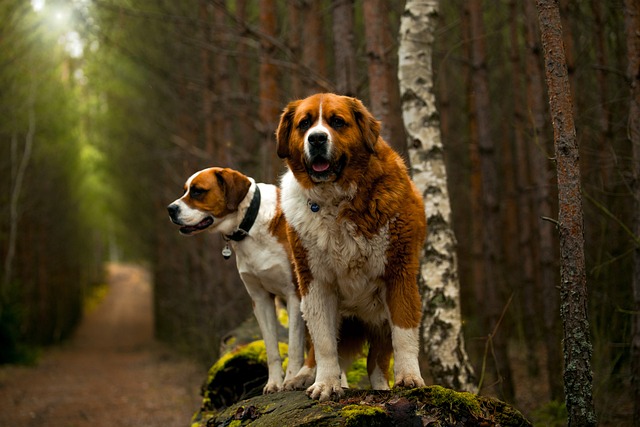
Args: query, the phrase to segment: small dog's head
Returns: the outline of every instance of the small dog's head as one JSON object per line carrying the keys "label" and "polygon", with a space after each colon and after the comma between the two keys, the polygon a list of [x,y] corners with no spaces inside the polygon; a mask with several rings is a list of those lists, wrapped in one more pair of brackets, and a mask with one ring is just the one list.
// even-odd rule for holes
{"label": "small dog's head", "polygon": [[196,172],[186,182],[184,188],[184,195],[170,204],[167,208],[171,221],[180,226],[180,234],[191,235],[209,229],[213,230],[216,223],[231,213],[237,211],[239,204],[246,195],[251,185],[249,178],[233,169],[213,167]]}

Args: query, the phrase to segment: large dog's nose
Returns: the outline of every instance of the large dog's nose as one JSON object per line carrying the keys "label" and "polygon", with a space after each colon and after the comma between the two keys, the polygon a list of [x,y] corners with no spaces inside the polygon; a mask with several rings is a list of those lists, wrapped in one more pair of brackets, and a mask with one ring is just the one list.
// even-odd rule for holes
{"label": "large dog's nose", "polygon": [[308,141],[311,146],[317,148],[327,143],[328,139],[328,135],[324,132],[314,132],[308,136]]}

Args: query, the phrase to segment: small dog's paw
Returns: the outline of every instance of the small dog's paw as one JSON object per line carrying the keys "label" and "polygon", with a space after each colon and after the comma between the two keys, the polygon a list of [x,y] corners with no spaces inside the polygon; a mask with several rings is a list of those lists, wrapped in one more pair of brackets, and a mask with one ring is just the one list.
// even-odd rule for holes
{"label": "small dog's paw", "polygon": [[334,381],[326,382],[317,382],[317,381],[306,390],[306,393],[310,398],[321,401],[319,402],[327,401],[335,397],[338,398],[342,396],[344,392],[341,386],[340,380],[339,378]]}
{"label": "small dog's paw", "polygon": [[292,390],[303,390],[312,385],[315,379],[315,368],[311,368],[303,366],[294,377],[288,379],[286,377],[282,387],[283,390],[291,391]]}
{"label": "small dog's paw", "polygon": [[401,374],[396,376],[394,387],[411,388],[423,387],[425,384],[424,380],[422,379],[420,375],[412,374]]}
{"label": "small dog's paw", "polygon": [[268,382],[263,389],[263,394],[271,394],[276,393],[280,390],[280,386],[274,382]]}
{"label": "small dog's paw", "polygon": [[282,387],[283,390],[291,391],[292,390],[302,390],[308,387],[313,383],[314,379],[314,375],[299,375],[289,380],[285,380]]}

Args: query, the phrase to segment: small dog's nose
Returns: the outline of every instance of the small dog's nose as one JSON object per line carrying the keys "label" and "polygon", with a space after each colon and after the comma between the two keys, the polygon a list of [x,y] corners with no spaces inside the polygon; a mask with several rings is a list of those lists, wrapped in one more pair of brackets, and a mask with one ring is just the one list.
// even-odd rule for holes
{"label": "small dog's nose", "polygon": [[168,205],[167,209],[169,214],[169,215],[172,219],[175,218],[178,213],[179,209],[179,205],[178,207],[177,205],[172,203],[173,204]]}
{"label": "small dog's nose", "polygon": [[328,139],[328,135],[326,133],[322,132],[317,132],[313,133],[308,136],[308,140],[311,146],[315,147],[319,147],[327,143]]}

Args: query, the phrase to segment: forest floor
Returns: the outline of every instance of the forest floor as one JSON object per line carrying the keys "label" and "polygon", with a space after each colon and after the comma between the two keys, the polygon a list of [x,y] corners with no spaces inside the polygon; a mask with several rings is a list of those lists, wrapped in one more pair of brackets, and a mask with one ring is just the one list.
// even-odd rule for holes
{"label": "forest floor", "polygon": [[109,291],[99,306],[87,314],[72,339],[61,347],[46,350],[37,365],[32,367],[16,366],[0,366],[0,426],[104,427],[135,426],[185,426],[200,405],[199,389],[206,374],[201,367],[154,340],[151,289],[148,273],[142,267],[115,264],[109,266]]}

